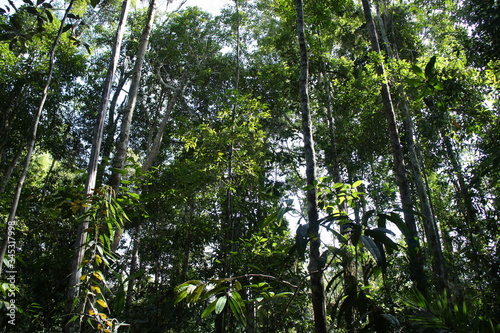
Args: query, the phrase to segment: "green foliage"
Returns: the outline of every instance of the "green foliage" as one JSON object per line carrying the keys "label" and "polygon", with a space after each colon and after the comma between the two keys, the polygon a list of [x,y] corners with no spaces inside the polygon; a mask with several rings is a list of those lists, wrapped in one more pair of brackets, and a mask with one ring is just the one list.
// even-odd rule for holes
{"label": "green foliage", "polygon": [[[85,254],[82,263],[82,271],[80,288],[81,298],[79,302],[80,313],[74,316],[71,320],[77,320],[88,323],[92,328],[100,332],[115,332],[119,327],[125,325],[116,319],[108,317],[112,310],[106,296],[106,291],[110,292],[110,286],[105,277],[105,270],[112,270],[112,263],[116,260],[114,255],[111,251],[111,245],[115,231],[122,228],[124,222],[129,219],[115,199],[115,193],[111,187],[104,187],[94,191],[93,196],[71,203],[71,208],[74,212],[82,210],[84,212],[79,218],[88,221],[87,238],[85,245]],[[118,293],[114,308],[119,313],[123,307],[123,293]]]}
{"label": "green foliage", "polygon": [[405,302],[411,310],[409,317],[410,320],[416,323],[420,326],[433,329],[438,329],[453,332],[489,332],[494,333],[500,331],[500,325],[496,325],[491,318],[487,318],[476,312],[478,308],[477,305],[468,304],[465,300],[461,303],[454,297],[446,292],[442,295],[437,294],[429,300],[417,291],[413,291],[413,294]]}

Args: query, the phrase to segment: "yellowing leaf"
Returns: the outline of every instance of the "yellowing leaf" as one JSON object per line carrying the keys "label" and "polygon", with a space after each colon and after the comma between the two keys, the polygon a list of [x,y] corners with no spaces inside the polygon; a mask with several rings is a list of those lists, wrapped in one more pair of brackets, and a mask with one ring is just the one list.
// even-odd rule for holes
{"label": "yellowing leaf", "polygon": [[100,272],[96,271],[92,273],[95,277],[101,281],[103,280],[103,278]]}
{"label": "yellowing leaf", "polygon": [[99,315],[101,319],[107,319],[107,315],[103,313],[99,313],[98,315]]}
{"label": "yellowing leaf", "polygon": [[91,286],[91,290],[98,293],[102,293],[99,286]]}
{"label": "yellowing leaf", "polygon": [[95,315],[95,311],[93,309],[89,309],[88,314],[91,316]]}
{"label": "yellowing leaf", "polygon": [[105,301],[101,299],[97,300],[97,303],[104,308],[107,308],[107,305]]}
{"label": "yellowing leaf", "polygon": [[112,322],[110,321],[106,321],[106,325],[108,326],[112,326]]}
{"label": "yellowing leaf", "polygon": [[96,253],[95,258],[96,262],[99,264],[101,264],[103,261],[101,257],[97,254]]}
{"label": "yellowing leaf", "polygon": [[87,276],[88,275],[82,275],[80,278],[81,282],[82,281],[86,280]]}

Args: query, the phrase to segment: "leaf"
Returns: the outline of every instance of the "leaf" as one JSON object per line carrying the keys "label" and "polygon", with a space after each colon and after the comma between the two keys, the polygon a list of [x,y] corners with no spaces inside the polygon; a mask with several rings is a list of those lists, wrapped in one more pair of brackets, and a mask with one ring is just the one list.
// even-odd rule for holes
{"label": "leaf", "polygon": [[106,302],[102,299],[99,299],[96,301],[101,307],[106,308],[107,308],[107,306]]}
{"label": "leaf", "polygon": [[394,327],[399,328],[400,326],[400,324],[397,318],[394,316],[390,314],[381,314],[381,317],[385,319],[388,322]]}
{"label": "leaf", "polygon": [[437,82],[433,84],[434,89],[439,90],[444,90],[444,86],[442,82],[438,81]]}
{"label": "leaf", "polygon": [[226,304],[227,300],[227,296],[225,295],[218,298],[215,303],[215,312],[216,314],[220,314],[223,310]]}
{"label": "leaf", "polygon": [[238,291],[242,289],[242,287],[241,283],[237,280],[235,282],[235,287],[237,291],[238,289]]}
{"label": "leaf", "polygon": [[363,226],[367,226],[368,224],[368,220],[377,213],[376,212],[375,210],[369,210],[365,212],[362,217],[362,224]]}
{"label": "leaf", "polygon": [[31,14],[34,15],[38,15],[38,12],[36,8],[34,7],[33,7],[29,6],[31,7],[26,7],[26,11]]}
{"label": "leaf", "polygon": [[91,290],[94,292],[96,292],[100,294],[102,293],[102,292],[99,286],[91,286]]}
{"label": "leaf", "polygon": [[127,173],[127,170],[123,169],[114,168],[110,168],[110,171],[114,173],[118,173],[124,175],[128,174]]}
{"label": "leaf", "polygon": [[103,281],[103,277],[101,273],[99,271],[95,271],[91,274],[93,274],[93,276],[95,276],[98,280]]}
{"label": "leaf", "polygon": [[307,223],[303,225],[299,225],[296,232],[296,238],[295,236],[296,241],[295,245],[299,255],[299,257],[303,259],[306,251],[307,244],[309,240],[308,233],[309,224]]}
{"label": "leaf", "polygon": [[242,324],[246,326],[246,319],[243,312],[243,309],[245,306],[241,297],[240,294],[235,291],[232,291],[230,295],[229,301],[230,307],[232,311],[235,316]]}
{"label": "leaf", "polygon": [[203,312],[201,316],[201,318],[204,318],[215,310],[216,302],[215,300],[214,302],[210,303],[207,307]]}
{"label": "leaf", "polygon": [[433,56],[429,61],[426,66],[425,69],[425,77],[429,79],[430,78],[434,76],[434,68],[436,61],[436,56]]}
{"label": "leaf", "polygon": [[73,25],[71,24],[66,24],[62,30],[62,34],[63,33],[71,29],[72,29]]}
{"label": "leaf", "polygon": [[200,283],[193,292],[192,294],[191,301],[193,302],[197,302],[200,298],[202,294],[205,289],[205,285],[204,283]]}
{"label": "leaf", "polygon": [[261,272],[264,272],[262,269],[257,266],[253,264],[247,264],[247,266]]}
{"label": "leaf", "polygon": [[418,66],[417,65],[413,65],[411,69],[412,69],[413,73],[414,73],[418,76],[420,76],[420,77],[425,79],[425,75],[423,70]]}
{"label": "leaf", "polygon": [[363,184],[363,181],[361,180],[360,180],[356,181],[356,182],[352,184],[352,188],[354,189],[354,188],[358,187]]}
{"label": "leaf", "polygon": [[115,295],[115,298],[113,304],[113,308],[116,314],[121,314],[125,306],[125,300],[126,294],[124,289],[123,284],[121,284],[118,291]]}
{"label": "leaf", "polygon": [[[49,22],[52,23],[53,21],[53,15],[50,10],[45,10],[45,13]],[[46,4],[49,5],[50,7],[50,4]]]}
{"label": "leaf", "polygon": [[365,246],[376,260],[378,265],[382,267],[383,266],[385,261],[380,250],[374,241],[369,237],[363,235],[359,238]]}

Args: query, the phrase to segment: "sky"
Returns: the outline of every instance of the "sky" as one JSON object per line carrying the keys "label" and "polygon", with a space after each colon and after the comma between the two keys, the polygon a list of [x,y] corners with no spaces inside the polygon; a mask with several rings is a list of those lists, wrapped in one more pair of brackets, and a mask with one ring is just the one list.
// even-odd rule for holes
{"label": "sky", "polygon": [[[226,4],[230,4],[234,1],[226,0],[187,0],[186,5],[185,3],[184,7],[189,6],[197,6],[208,12],[212,13],[213,15],[217,15],[220,13],[220,9]],[[175,0],[173,5],[178,5],[180,2],[180,0]]]}
{"label": "sky", "polygon": [[[220,13],[220,9],[225,5],[234,3],[232,0],[187,0],[183,7],[192,6],[197,6],[210,13],[214,15],[218,15]],[[174,0],[174,1],[170,8],[177,8],[179,4],[180,4],[182,0]],[[0,7],[4,7],[4,5],[8,4],[7,0],[0,0]],[[21,3],[21,0],[14,0],[14,3]],[[161,0],[158,2],[161,3]],[[162,1],[166,2],[165,0]]]}

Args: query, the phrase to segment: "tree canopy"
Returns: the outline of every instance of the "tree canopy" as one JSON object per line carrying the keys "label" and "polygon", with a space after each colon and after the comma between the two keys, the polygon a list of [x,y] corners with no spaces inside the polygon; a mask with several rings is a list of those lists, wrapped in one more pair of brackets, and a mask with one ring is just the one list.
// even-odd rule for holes
{"label": "tree canopy", "polygon": [[500,111],[499,6],[497,1],[387,1],[233,0],[216,16],[180,1],[130,3],[125,1],[8,0],[0,9],[0,212],[1,242],[0,264],[0,331],[10,332],[500,332]]}

